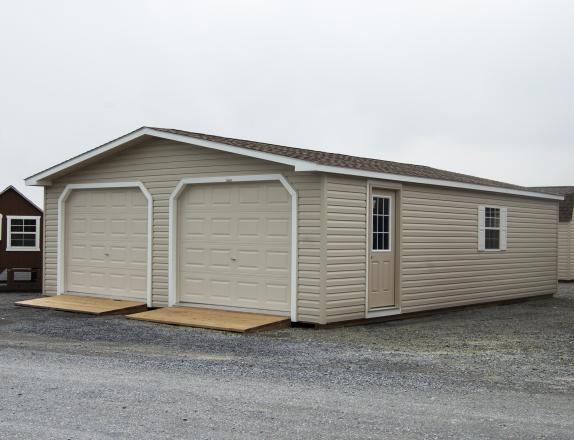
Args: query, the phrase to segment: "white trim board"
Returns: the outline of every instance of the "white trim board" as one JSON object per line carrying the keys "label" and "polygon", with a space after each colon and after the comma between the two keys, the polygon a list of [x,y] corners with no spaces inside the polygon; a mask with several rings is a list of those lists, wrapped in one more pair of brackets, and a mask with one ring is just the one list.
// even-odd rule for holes
{"label": "white trim board", "polygon": [[297,273],[298,251],[297,217],[298,209],[298,198],[297,193],[288,181],[280,174],[262,174],[258,175],[220,176],[214,177],[192,178],[182,178],[170,196],[169,203],[169,247],[168,270],[168,306],[174,306],[178,304],[177,283],[177,211],[178,199],[184,188],[189,185],[197,184],[220,183],[246,182],[269,181],[278,180],[291,196],[291,277],[290,318],[292,322],[297,322]]}
{"label": "white trim board", "polygon": [[61,193],[58,199],[57,245],[57,295],[65,294],[65,277],[64,266],[65,262],[64,247],[65,209],[65,203],[70,194],[73,190],[88,189],[139,188],[146,198],[148,203],[147,252],[146,296],[148,307],[152,307],[152,271],[153,213],[153,198],[142,182],[108,182],[104,183],[68,184]]}
{"label": "white trim board", "polygon": [[262,152],[240,147],[233,146],[219,142],[209,141],[178,134],[161,131],[146,127],[142,127],[113,141],[109,142],[25,179],[26,185],[49,186],[53,176],[70,168],[77,166],[88,160],[102,155],[129,142],[145,136],[149,136],[176,141],[194,146],[198,146],[288,165],[293,166],[296,172],[313,171],[365,177],[370,178],[431,185],[515,195],[544,199],[563,200],[563,196],[530,191],[458,182],[438,179],[409,176],[380,172],[367,171],[350,168],[321,165],[311,161],[292,158],[276,154]]}

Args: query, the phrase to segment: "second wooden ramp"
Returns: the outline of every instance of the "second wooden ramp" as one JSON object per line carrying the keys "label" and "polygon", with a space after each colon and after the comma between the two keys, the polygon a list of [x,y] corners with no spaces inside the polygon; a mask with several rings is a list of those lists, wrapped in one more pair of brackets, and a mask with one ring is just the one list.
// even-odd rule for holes
{"label": "second wooden ramp", "polygon": [[129,319],[176,325],[211,329],[235,332],[250,332],[289,324],[289,319],[283,316],[230,311],[204,308],[180,307],[168,307],[125,316]]}

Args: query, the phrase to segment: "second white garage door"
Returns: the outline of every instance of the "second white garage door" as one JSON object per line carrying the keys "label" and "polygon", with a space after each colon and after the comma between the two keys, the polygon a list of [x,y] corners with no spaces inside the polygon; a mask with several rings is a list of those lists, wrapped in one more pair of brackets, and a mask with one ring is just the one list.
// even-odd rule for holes
{"label": "second white garage door", "polygon": [[68,292],[122,299],[146,300],[147,236],[147,200],[138,188],[119,188],[117,189],[89,189],[73,190],[66,202],[66,231],[65,270],[66,276],[65,287]]}
{"label": "second white garage door", "polygon": [[191,185],[180,195],[178,213],[178,258],[179,262],[178,279],[179,300],[183,303],[194,303],[245,308],[281,312],[290,312],[291,236],[291,197],[278,181],[242,183]]}

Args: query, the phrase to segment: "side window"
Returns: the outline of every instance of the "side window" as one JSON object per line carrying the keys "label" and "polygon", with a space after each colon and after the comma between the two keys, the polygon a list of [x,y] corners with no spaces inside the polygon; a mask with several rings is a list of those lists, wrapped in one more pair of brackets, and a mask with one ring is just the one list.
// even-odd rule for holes
{"label": "side window", "polygon": [[391,205],[389,197],[373,196],[372,203],[372,251],[387,251],[391,250],[391,238],[390,234],[391,228]]}
{"label": "side window", "polygon": [[479,226],[478,235],[478,249],[482,251],[507,250],[507,208],[490,206],[479,206],[478,211],[478,222]]}
{"label": "side window", "polygon": [[40,231],[40,217],[32,216],[7,216],[7,251],[39,251]]}

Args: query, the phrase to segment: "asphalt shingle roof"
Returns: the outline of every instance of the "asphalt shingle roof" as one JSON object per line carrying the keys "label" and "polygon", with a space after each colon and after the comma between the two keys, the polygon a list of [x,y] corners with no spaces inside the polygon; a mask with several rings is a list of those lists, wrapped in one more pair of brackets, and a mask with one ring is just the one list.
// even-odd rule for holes
{"label": "asphalt shingle roof", "polygon": [[165,128],[149,127],[154,130],[210,141],[217,142],[233,146],[312,162],[321,165],[340,167],[359,170],[388,173],[400,175],[433,179],[519,190],[530,191],[534,190],[525,187],[502,182],[434,168],[426,166],[409,164],[347,155],[292,147],[232,138]]}

